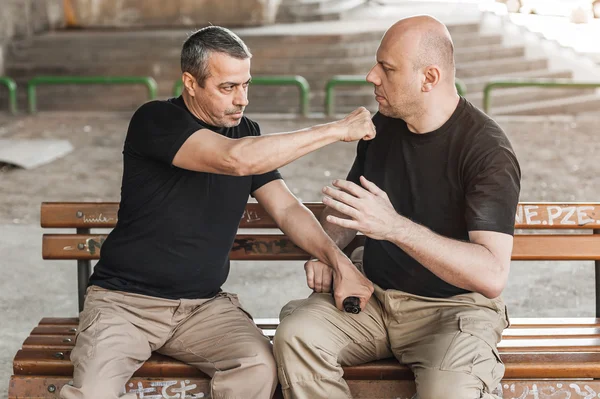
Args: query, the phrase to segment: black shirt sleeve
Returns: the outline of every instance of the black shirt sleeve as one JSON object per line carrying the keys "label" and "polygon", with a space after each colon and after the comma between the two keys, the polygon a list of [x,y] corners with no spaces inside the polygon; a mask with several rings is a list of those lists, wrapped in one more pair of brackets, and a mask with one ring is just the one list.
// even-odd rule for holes
{"label": "black shirt sleeve", "polygon": [[138,109],[133,116],[130,123],[126,140],[126,144],[137,153],[143,156],[171,165],[176,154],[183,144],[191,135],[202,127],[187,111],[171,103],[164,101],[153,101],[145,104]]}
{"label": "black shirt sleeve", "polygon": [[515,155],[510,147],[499,145],[480,158],[481,159],[469,168],[471,177],[468,181],[465,188],[466,204],[465,215],[468,232],[478,230],[499,232],[514,235],[515,215],[519,197],[521,172]]}
{"label": "black shirt sleeve", "polygon": [[362,186],[360,182],[360,176],[364,175],[364,171],[366,155],[367,150],[369,142],[364,140],[359,140],[357,147],[357,154],[355,158],[354,162],[347,176],[346,180],[350,181],[360,186]]}
{"label": "black shirt sleeve", "polygon": [[[252,194],[261,187],[270,182],[277,179],[282,179],[280,172],[276,169],[274,170],[263,174],[257,175],[253,175],[252,178],[251,192]],[[249,121],[251,122],[250,131],[251,136],[261,136],[259,124],[253,121]]]}

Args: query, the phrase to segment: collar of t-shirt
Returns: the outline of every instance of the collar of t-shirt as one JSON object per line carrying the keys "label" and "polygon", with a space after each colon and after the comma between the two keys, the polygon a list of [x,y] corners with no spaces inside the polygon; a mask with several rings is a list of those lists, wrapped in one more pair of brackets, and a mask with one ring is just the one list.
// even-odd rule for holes
{"label": "collar of t-shirt", "polygon": [[184,100],[182,94],[178,97],[170,99],[170,102],[180,107],[188,112],[193,118],[197,122],[204,127],[220,134],[224,134],[227,128],[223,127],[219,127],[213,126],[196,117],[188,108]]}
{"label": "collar of t-shirt", "polygon": [[405,135],[407,139],[412,141],[415,143],[424,143],[435,139],[451,131],[456,123],[461,117],[466,106],[466,100],[461,96],[455,110],[449,119],[439,128],[430,132],[421,134],[414,133],[409,130],[405,121],[400,119],[396,119],[400,125],[401,129],[399,129],[403,135]]}

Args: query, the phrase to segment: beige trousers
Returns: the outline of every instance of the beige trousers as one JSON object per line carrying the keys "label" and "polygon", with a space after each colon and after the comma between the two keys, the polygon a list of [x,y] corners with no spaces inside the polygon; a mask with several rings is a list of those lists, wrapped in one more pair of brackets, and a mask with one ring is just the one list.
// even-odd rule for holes
{"label": "beige trousers", "polygon": [[194,366],[211,377],[211,399],[267,399],[272,397],[277,383],[276,370],[270,342],[241,307],[235,294],[221,293],[212,299],[184,300],[171,300],[103,289],[93,286],[88,289],[83,312],[81,313],[75,348],[70,355],[74,370],[73,386],[65,385],[59,394],[62,399],[110,399],[117,398],[136,399],[136,394],[123,394],[125,385],[132,375],[150,356],[153,350]]}
{"label": "beige trousers", "polygon": [[274,352],[278,367],[279,379],[285,399],[352,398],[343,376],[342,366],[356,365],[393,356],[411,368],[415,376],[418,399],[453,399],[498,398],[491,393],[499,384],[505,371],[496,347],[504,328],[508,327],[506,308],[501,298],[491,300],[475,292],[443,299],[422,297],[394,290],[384,290],[376,286],[374,294],[363,311],[357,315],[341,312],[336,308],[331,294],[313,294],[306,299],[291,302],[282,309],[280,316],[281,321],[274,338]]}

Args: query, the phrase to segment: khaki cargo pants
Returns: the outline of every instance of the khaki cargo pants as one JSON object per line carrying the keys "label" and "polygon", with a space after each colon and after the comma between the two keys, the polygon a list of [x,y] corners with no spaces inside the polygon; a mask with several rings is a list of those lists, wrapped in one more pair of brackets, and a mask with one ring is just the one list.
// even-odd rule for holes
{"label": "khaki cargo pants", "polygon": [[505,306],[500,298],[490,300],[475,292],[443,299],[422,297],[394,290],[384,290],[376,286],[374,294],[364,311],[357,315],[341,312],[334,305],[332,295],[315,293],[303,300],[292,301],[282,309],[280,316],[281,321],[274,338],[274,352],[278,367],[279,378],[285,399],[352,398],[343,376],[342,366],[356,365],[393,356],[411,368],[415,376],[418,399],[453,399],[498,398],[491,393],[495,390],[503,377],[504,369],[496,347],[504,328],[509,327]]}
{"label": "khaki cargo pants", "polygon": [[266,399],[271,398],[277,383],[276,370],[270,341],[242,309],[235,295],[223,292],[210,299],[186,300],[171,300],[102,289],[94,286],[88,289],[83,312],[80,316],[76,345],[71,354],[74,371],[73,386],[65,385],[59,394],[62,399],[111,399],[116,398],[137,399],[136,393],[124,394],[125,385],[132,375],[150,356],[153,350],[194,366],[211,377],[211,399],[245,399],[249,398]]}

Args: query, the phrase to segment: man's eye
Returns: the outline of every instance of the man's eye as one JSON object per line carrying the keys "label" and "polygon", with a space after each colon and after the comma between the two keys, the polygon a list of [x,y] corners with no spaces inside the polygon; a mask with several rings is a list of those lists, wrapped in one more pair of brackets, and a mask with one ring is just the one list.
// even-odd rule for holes
{"label": "man's eye", "polygon": [[231,91],[233,90],[233,86],[225,86],[223,89],[226,91]]}

